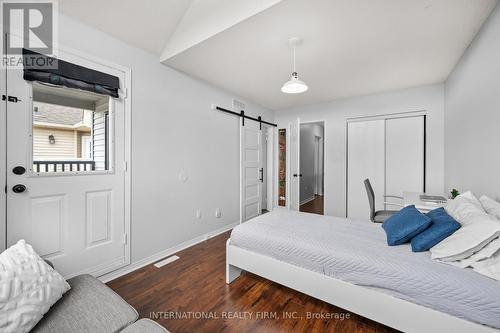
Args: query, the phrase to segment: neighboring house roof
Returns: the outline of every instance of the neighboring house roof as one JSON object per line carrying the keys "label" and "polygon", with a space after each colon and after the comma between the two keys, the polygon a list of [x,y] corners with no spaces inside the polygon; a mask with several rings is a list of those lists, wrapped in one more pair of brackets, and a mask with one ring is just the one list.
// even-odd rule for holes
{"label": "neighboring house roof", "polygon": [[44,103],[34,102],[34,107],[38,110],[33,112],[34,123],[45,123],[63,125],[70,126],[74,126],[78,124],[83,122],[84,118],[84,110],[75,108]]}

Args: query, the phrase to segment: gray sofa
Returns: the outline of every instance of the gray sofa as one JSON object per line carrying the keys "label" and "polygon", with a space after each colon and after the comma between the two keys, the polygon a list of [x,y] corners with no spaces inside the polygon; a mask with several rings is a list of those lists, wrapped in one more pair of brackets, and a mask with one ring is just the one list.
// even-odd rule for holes
{"label": "gray sofa", "polygon": [[68,280],[71,288],[44,316],[31,332],[38,333],[88,333],[105,333],[109,332],[136,333],[169,333],[166,329],[152,320],[146,319],[138,319],[137,311],[112,290],[97,279],[90,275],[82,275]]}

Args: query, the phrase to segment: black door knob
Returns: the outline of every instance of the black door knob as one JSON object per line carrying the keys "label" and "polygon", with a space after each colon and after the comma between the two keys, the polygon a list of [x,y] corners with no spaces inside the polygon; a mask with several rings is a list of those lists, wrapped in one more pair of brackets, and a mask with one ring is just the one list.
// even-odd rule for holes
{"label": "black door knob", "polygon": [[25,191],[26,190],[26,186],[22,184],[18,184],[13,186],[12,191],[15,193],[21,193]]}

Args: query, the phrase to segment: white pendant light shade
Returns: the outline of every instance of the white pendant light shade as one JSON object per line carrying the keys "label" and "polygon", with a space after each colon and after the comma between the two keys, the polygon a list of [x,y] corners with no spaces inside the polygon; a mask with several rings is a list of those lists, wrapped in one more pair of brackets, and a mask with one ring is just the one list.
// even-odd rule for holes
{"label": "white pendant light shade", "polygon": [[302,81],[298,79],[298,75],[295,71],[292,75],[291,80],[285,82],[281,89],[283,93],[293,94],[302,93],[308,90],[308,86]]}
{"label": "white pendant light shade", "polygon": [[302,81],[298,79],[298,74],[296,71],[296,58],[295,51],[296,45],[300,43],[301,39],[297,37],[293,37],[289,39],[289,43],[293,48],[293,72],[289,81],[285,82],[281,89],[283,93],[291,94],[295,94],[302,93],[308,90],[308,86]]}

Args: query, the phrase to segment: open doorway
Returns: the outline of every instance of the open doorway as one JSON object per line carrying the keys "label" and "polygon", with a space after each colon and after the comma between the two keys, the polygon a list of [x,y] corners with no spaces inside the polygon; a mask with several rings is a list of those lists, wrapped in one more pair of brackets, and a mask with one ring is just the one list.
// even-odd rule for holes
{"label": "open doorway", "polygon": [[324,215],[324,122],[312,122],[310,123],[302,123],[300,126],[300,178],[300,211]]}

